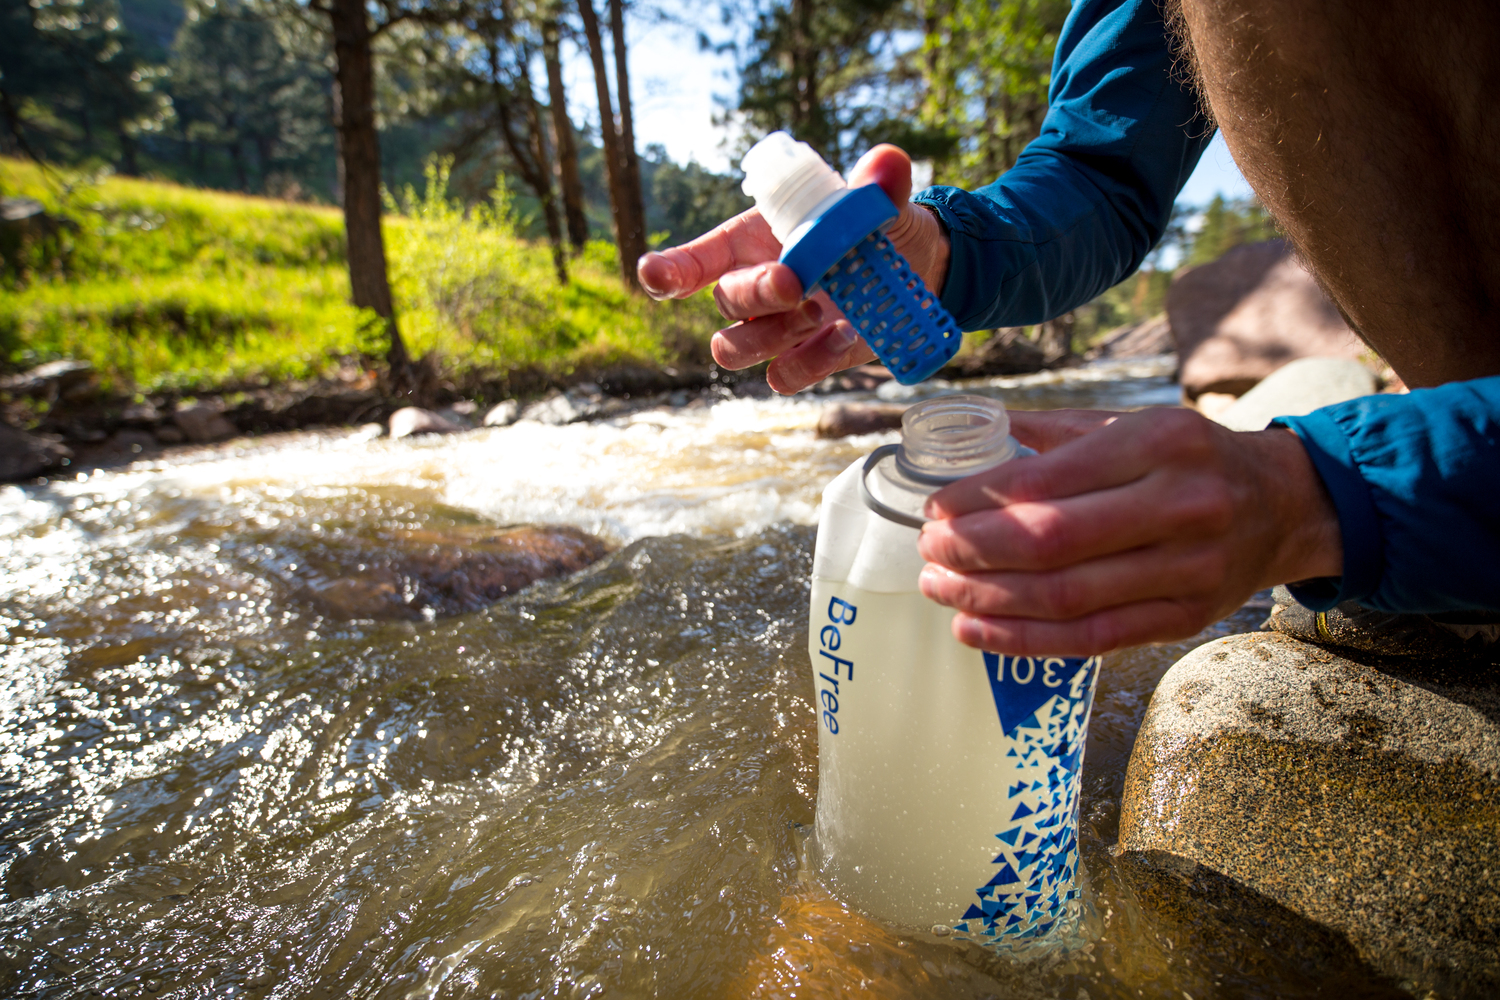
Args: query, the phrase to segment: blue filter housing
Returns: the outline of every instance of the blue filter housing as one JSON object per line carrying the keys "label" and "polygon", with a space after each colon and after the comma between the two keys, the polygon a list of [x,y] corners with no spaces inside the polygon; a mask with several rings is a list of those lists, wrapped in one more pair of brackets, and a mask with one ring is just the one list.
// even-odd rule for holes
{"label": "blue filter housing", "polygon": [[797,274],[807,296],[821,285],[900,384],[913,385],[929,379],[955,355],[962,343],[962,333],[956,322],[882,231],[899,215],[895,205],[877,184],[848,190],[816,218],[797,227],[779,259]]}

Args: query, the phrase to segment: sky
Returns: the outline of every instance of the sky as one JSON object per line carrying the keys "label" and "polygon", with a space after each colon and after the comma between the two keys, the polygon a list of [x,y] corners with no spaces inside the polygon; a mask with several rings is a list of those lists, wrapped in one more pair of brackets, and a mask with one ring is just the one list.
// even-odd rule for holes
{"label": "sky", "polygon": [[[682,164],[692,160],[718,172],[728,171],[736,137],[714,123],[737,88],[733,55],[700,51],[695,32],[679,23],[653,22],[639,17],[627,20],[627,36],[637,143],[642,151],[652,142],[663,145],[672,159]],[[1249,196],[1251,192],[1220,137],[1216,136],[1178,198],[1189,205],[1206,205],[1217,193],[1231,199]],[[565,73],[570,113],[598,127],[597,104],[591,66],[584,52],[565,52]],[[663,6],[684,21],[706,9],[703,0],[671,0]]]}

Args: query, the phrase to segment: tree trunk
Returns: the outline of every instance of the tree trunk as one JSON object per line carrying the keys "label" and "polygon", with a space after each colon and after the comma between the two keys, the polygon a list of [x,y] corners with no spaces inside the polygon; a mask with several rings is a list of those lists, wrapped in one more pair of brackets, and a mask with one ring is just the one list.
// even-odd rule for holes
{"label": "tree trunk", "polygon": [[600,113],[601,138],[604,146],[606,173],[610,194],[611,208],[622,275],[628,288],[639,291],[635,269],[635,258],[628,258],[624,250],[630,226],[629,220],[624,218],[626,198],[624,194],[621,154],[606,70],[604,50],[596,12],[593,7],[593,0],[578,0],[577,4],[583,23],[595,80]]}
{"label": "tree trunk", "polygon": [[561,189],[569,239],[575,253],[581,253],[589,236],[575,139],[572,124],[567,112],[566,99],[559,54],[559,24],[554,17],[542,22],[543,54],[548,80],[548,88],[559,184]]}
{"label": "tree trunk", "polygon": [[1072,343],[1075,318],[1074,313],[1070,312],[1041,324],[1039,328],[1038,345],[1041,349],[1048,367],[1052,367],[1072,359],[1074,355]]}
{"label": "tree trunk", "polygon": [[412,390],[412,362],[396,323],[389,284],[381,223],[380,162],[379,139],[375,121],[372,36],[363,0],[330,0],[329,10],[336,61],[335,108],[349,271],[353,301],[357,307],[370,309],[383,319],[388,335],[387,359],[393,387],[400,393]]}
{"label": "tree trunk", "polygon": [[615,64],[619,118],[619,148],[622,159],[622,184],[629,223],[629,243],[620,247],[622,264],[629,262],[629,280],[635,285],[636,261],[647,252],[647,235],[639,161],[634,138],[632,103],[630,91],[622,0],[609,0]]}
{"label": "tree trunk", "polygon": [[[567,285],[568,279],[563,235],[554,195],[543,136],[543,127],[532,89],[528,68],[528,54],[522,52],[516,60],[519,78],[518,84],[508,95],[501,78],[498,42],[491,39],[486,46],[497,117],[500,130],[517,168],[540,201],[553,253],[554,269],[560,285]],[[525,134],[517,134],[511,106],[511,99],[520,100],[525,127]]]}

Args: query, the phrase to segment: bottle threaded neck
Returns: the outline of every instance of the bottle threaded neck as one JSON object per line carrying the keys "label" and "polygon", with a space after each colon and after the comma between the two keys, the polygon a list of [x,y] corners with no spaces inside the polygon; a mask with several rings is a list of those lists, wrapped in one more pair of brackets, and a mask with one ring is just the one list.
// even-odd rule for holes
{"label": "bottle threaded neck", "polygon": [[1009,433],[1010,422],[1003,403],[986,397],[967,395],[953,395],[927,400],[908,409],[902,418],[902,441],[896,462],[903,474],[912,479],[932,483],[952,481],[992,467],[1014,456],[1018,448]]}

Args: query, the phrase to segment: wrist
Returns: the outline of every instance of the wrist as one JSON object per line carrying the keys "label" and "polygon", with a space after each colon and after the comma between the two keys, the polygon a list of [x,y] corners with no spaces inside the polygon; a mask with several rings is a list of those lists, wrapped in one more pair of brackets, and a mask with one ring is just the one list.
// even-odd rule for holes
{"label": "wrist", "polygon": [[950,264],[951,245],[947,230],[936,212],[924,205],[909,203],[903,207],[897,220],[886,232],[932,292],[940,296],[943,292]]}
{"label": "wrist", "polygon": [[1275,428],[1255,433],[1262,450],[1262,471],[1267,480],[1263,495],[1269,501],[1273,515],[1271,527],[1275,540],[1262,586],[1326,577],[1337,577],[1343,575],[1343,548],[1337,510],[1329,493],[1299,437],[1290,429]]}

